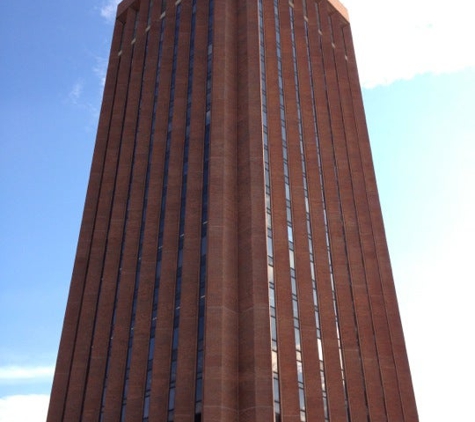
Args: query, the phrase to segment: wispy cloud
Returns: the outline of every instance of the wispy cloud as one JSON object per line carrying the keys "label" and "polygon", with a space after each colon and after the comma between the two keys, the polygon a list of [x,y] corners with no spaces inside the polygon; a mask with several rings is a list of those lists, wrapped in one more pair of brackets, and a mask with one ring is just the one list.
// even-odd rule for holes
{"label": "wispy cloud", "polygon": [[75,82],[68,95],[68,98],[71,103],[77,105],[83,93],[84,87],[84,82],[81,80],[79,80]]}
{"label": "wispy cloud", "polygon": [[[104,4],[104,0],[103,0],[103,4],[100,8],[100,15],[104,18],[109,22],[113,22],[116,14],[117,6],[121,0],[106,0]],[[99,78],[101,86],[101,90],[104,87],[105,83],[108,62],[107,58],[101,57],[96,57],[96,63],[92,70],[93,70],[94,74]]]}
{"label": "wispy cloud", "polygon": [[472,54],[475,31],[472,20],[475,10],[475,4],[470,0],[458,0],[453,7],[448,7],[446,2],[439,0],[400,0],[396,2],[387,0],[342,0],[349,11],[361,80],[365,87],[388,84],[397,80],[410,79],[417,75],[427,73],[443,73],[452,72],[475,66],[475,55]]}
{"label": "wispy cloud", "polygon": [[105,84],[106,75],[107,71],[107,67],[108,63],[107,58],[101,57],[96,57],[96,63],[94,67],[93,66],[93,71],[95,74],[99,79],[101,83],[101,88],[103,88]]}
{"label": "wispy cloud", "polygon": [[0,400],[0,422],[44,422],[46,418],[49,401],[49,396],[47,395],[31,394],[33,395],[16,395],[1,397]]}
{"label": "wispy cloud", "polygon": [[105,18],[105,19],[109,21],[113,21],[114,17],[115,17],[117,5],[119,4],[121,0],[108,0],[106,4],[103,5],[100,9],[101,16]]}
{"label": "wispy cloud", "polygon": [[4,382],[13,381],[29,380],[48,379],[52,378],[54,371],[54,366],[40,366],[32,367],[10,366],[0,367],[0,383]]}
{"label": "wispy cloud", "polygon": [[[96,98],[91,97],[91,90],[87,88],[93,85],[90,83],[85,84],[84,79],[80,78],[73,84],[71,89],[67,94],[64,100],[68,105],[72,105],[76,109],[89,111],[95,125],[98,114],[98,109],[96,103]],[[92,72],[98,76],[100,81],[100,89],[95,94],[96,97],[101,95],[104,86],[105,78],[105,70],[100,70],[100,61],[98,58],[97,61],[98,65],[93,67]]]}

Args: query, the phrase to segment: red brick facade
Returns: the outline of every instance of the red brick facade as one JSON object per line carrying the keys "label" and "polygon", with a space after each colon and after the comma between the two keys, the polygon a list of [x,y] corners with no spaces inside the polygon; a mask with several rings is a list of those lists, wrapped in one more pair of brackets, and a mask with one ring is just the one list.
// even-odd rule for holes
{"label": "red brick facade", "polygon": [[[90,179],[53,386],[48,422],[85,421],[326,422],[417,422],[417,414],[378,197],[348,18],[345,9],[335,0],[177,0],[125,0],[119,5]],[[275,334],[269,314],[275,299]]]}

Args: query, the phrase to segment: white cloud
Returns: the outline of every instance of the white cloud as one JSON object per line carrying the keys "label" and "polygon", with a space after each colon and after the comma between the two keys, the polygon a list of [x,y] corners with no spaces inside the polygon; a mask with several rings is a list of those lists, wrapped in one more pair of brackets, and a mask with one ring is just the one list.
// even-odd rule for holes
{"label": "white cloud", "polygon": [[78,80],[73,86],[68,95],[69,100],[74,104],[77,104],[83,93],[84,88],[84,84],[82,80]]}
{"label": "white cloud", "polygon": [[105,84],[107,69],[108,62],[106,58],[102,57],[96,57],[96,64],[93,68],[93,71],[100,80],[101,82],[101,88],[103,88]]}
{"label": "white cloud", "polygon": [[0,398],[0,422],[44,422],[46,418],[49,401],[49,395],[31,394],[33,395],[17,395],[7,396]]}
{"label": "white cloud", "polygon": [[[436,244],[425,253],[421,253],[409,265],[402,263],[402,268],[395,268],[398,280],[405,276],[405,286],[398,287],[404,329],[409,355],[420,420],[425,422],[460,421],[468,421],[473,413],[471,401],[472,381],[475,376],[475,369],[472,356],[475,343],[471,335],[475,313],[472,302],[475,292],[471,276],[472,270],[471,241],[475,232],[473,218],[467,219],[460,215],[462,221],[458,222],[454,231],[451,235],[436,240]],[[475,210],[475,206],[472,202],[467,209]]]}
{"label": "white cloud", "polygon": [[362,85],[368,87],[385,84],[402,79],[410,79],[419,74],[452,72],[475,66],[475,57],[472,45],[475,34],[472,18],[475,11],[475,4],[470,0],[459,0],[451,6],[443,0],[342,0],[349,11]]}
{"label": "white cloud", "polygon": [[[455,112],[447,116],[447,122],[434,121],[434,131],[421,136],[430,138],[430,142],[419,148],[415,142],[401,140],[401,148],[393,149],[395,188],[390,192],[381,188],[382,198],[391,197],[391,204],[401,203],[401,207],[385,209],[385,221],[393,223],[386,225],[393,268],[417,403],[421,422],[473,421],[472,381],[475,377],[475,366],[472,358],[475,342],[473,335],[475,285],[473,281],[473,240],[475,236],[475,191],[469,188],[475,179],[475,168],[473,164],[475,157],[475,125],[469,121],[462,126],[454,121]],[[472,109],[473,101],[459,100],[450,102],[451,108],[461,107]],[[470,114],[461,112],[461,123]]]}
{"label": "white cloud", "polygon": [[10,381],[27,380],[48,379],[52,378],[54,373],[54,366],[23,367],[17,366],[7,366],[5,367],[0,367],[0,382]]}
{"label": "white cloud", "polygon": [[[90,92],[88,92],[87,87],[83,79],[78,79],[73,85],[67,96],[64,101],[68,104],[73,106],[78,109],[83,110],[89,110],[93,119],[95,125],[97,118],[98,114],[98,110],[96,104],[96,100],[91,98]],[[105,78],[105,68],[103,71],[101,68],[101,60],[97,58],[96,62],[96,66],[93,67],[92,71],[99,77],[100,83],[101,93],[104,86]]]}
{"label": "white cloud", "polygon": [[101,16],[108,20],[108,21],[112,21],[114,19],[116,12],[117,6],[120,2],[122,0],[108,0],[106,4],[101,7],[100,10]]}

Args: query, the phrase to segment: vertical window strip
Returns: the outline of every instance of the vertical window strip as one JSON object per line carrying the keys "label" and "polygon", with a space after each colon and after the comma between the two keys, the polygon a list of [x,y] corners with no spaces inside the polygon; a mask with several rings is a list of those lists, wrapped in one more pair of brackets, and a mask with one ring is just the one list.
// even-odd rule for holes
{"label": "vertical window strip", "polygon": [[152,19],[152,15],[153,5],[154,0],[149,0],[148,14],[147,17],[147,28],[149,28],[151,24]]}
{"label": "vertical window strip", "polygon": [[131,43],[135,42],[137,33],[137,30],[139,22],[139,13],[137,9],[135,16],[134,26],[132,39]]}
{"label": "vertical window strip", "polygon": [[209,0],[208,17],[207,54],[206,102],[204,144],[203,153],[203,170],[202,193],[201,237],[200,258],[199,291],[197,339],[196,373],[195,386],[195,422],[201,422],[202,414],[203,388],[204,335],[205,302],[206,286],[207,250],[208,199],[209,164],[210,144],[211,116],[212,63],[213,57],[213,35],[214,13],[214,0]]}
{"label": "vertical window strip", "polygon": [[[320,368],[320,378],[322,390],[322,397],[325,421],[329,421],[328,408],[328,398],[326,384],[326,376],[324,362],[324,358],[321,345],[322,343],[319,299],[316,284],[316,275],[315,260],[313,246],[313,240],[309,199],[308,190],[308,184],[306,168],[305,151],[303,135],[301,106],[300,97],[300,85],[298,73],[295,32],[295,16],[293,8],[289,6],[291,33],[292,56],[293,64],[295,89],[297,109],[300,153],[304,192],[306,219],[306,224],[310,264],[310,269],[312,285],[316,330]],[[304,12],[306,17],[306,5],[304,5]],[[304,19],[305,28],[307,28],[307,23]]]}
{"label": "vertical window strip", "polygon": [[[340,192],[340,185],[338,173],[336,165],[336,157],[334,145],[334,138],[331,121],[332,117],[330,109],[327,75],[325,71],[323,72],[327,111],[329,120],[329,125],[332,142],[333,166],[334,175],[337,187],[339,213],[341,217],[341,227],[343,236],[345,240],[344,245],[346,258],[347,276],[351,285],[351,279],[348,258],[348,254],[346,238],[346,230],[343,221],[343,213]],[[347,413],[347,420],[351,422],[351,416],[349,407],[348,394],[344,366],[344,362],[339,322],[336,326],[336,331],[338,344],[341,375],[344,390]],[[332,256],[329,230],[326,230],[328,257],[330,269],[330,279],[332,290],[334,312],[338,321],[338,311],[335,285],[333,271]],[[358,349],[361,374],[364,374],[361,356],[361,352],[356,316],[353,308],[353,321]],[[328,16],[328,30],[330,34],[333,48],[334,46],[334,34],[331,20],[331,16]],[[323,52],[324,49],[323,44],[322,37],[319,37],[319,42],[321,54],[322,68],[325,69],[325,60]],[[364,390],[365,406],[368,422],[369,421],[368,402],[366,390]],[[324,214],[325,222],[325,226],[328,228],[327,213]],[[353,300],[353,291],[350,285],[350,292]],[[318,4],[316,3],[316,7],[318,11]]]}
{"label": "vertical window strip", "polygon": [[[99,292],[96,303],[94,321],[96,321],[97,317],[97,313],[104,272],[104,267],[105,253],[104,255],[103,262],[100,279],[99,288]],[[116,24],[121,24],[121,29],[119,47],[120,52],[124,36],[125,30],[125,24],[120,23],[120,21],[116,21]],[[113,93],[114,97],[112,101],[112,105],[116,104],[115,103],[115,96],[117,92],[117,79],[116,79],[114,88]],[[90,365],[90,355],[87,363],[86,376],[86,380],[85,384],[87,384]],[[108,251],[108,242],[109,238],[106,235],[104,251]],[[115,176],[112,198],[115,196],[115,192],[117,177]],[[119,55],[117,66],[117,73],[121,65],[121,58]],[[92,333],[91,338],[94,338],[95,334],[96,325],[94,324],[92,329]],[[119,144],[119,152],[118,157],[120,158],[121,153],[122,141]],[[109,233],[111,224],[111,218],[109,221],[107,229],[107,233]],[[84,405],[84,396],[83,401],[81,405],[81,419]],[[109,124],[108,133],[110,133],[110,126],[111,122],[109,119]],[[130,78],[130,71],[129,73],[129,79],[127,85],[129,84]],[[117,176],[118,167],[116,167],[116,176]],[[102,180],[99,185],[102,186]],[[69,386],[69,380],[68,382],[68,388]],[[124,110],[127,108],[125,106]],[[63,415],[64,418],[64,412]]]}
{"label": "vertical window strip", "polygon": [[271,333],[271,342],[273,387],[274,417],[274,422],[280,422],[281,418],[281,413],[279,371],[276,310],[274,273],[273,268],[273,239],[272,216],[272,205],[270,179],[270,162],[268,136],[267,94],[266,66],[265,55],[265,41],[263,10],[263,0],[259,0],[258,6],[259,16],[259,39],[260,61],[261,83],[261,109],[264,153],[265,183],[266,220],[267,238],[268,281],[269,309]]}
{"label": "vertical window strip", "polygon": [[[325,238],[327,253],[327,260],[329,268],[329,278],[332,295],[332,301],[335,325],[335,331],[339,354],[339,359],[341,379],[347,411],[347,420],[350,421],[348,402],[348,395],[345,378],[345,374],[340,333],[340,327],[336,297],[336,292],[333,275],[333,261],[330,242],[329,227],[327,216],[327,208],[322,165],[321,148],[320,141],[318,135],[318,125],[317,121],[315,91],[313,81],[313,67],[311,61],[308,24],[304,21],[305,36],[308,66],[311,89],[312,110],[317,156],[318,171],[320,184],[320,193],[324,220]],[[324,396],[324,408],[325,422],[330,420],[327,391],[326,392],[325,365],[321,336],[321,332],[319,338],[317,334],[320,363],[320,374],[322,387],[322,391]],[[318,27],[320,28],[320,16],[317,3],[315,3]],[[320,325],[318,320],[317,325],[317,333],[320,333]],[[315,292],[317,287],[315,282]]]}
{"label": "vertical window strip", "polygon": [[327,17],[328,19],[328,26],[331,39],[332,45],[335,46],[335,41],[333,27],[331,19],[331,15],[329,13]]}
{"label": "vertical window strip", "polygon": [[[341,38],[343,45],[344,55],[346,61],[348,59],[347,54],[345,36],[343,32],[343,28],[337,25],[337,29],[341,32]],[[361,373],[364,378],[364,370],[362,361],[360,344],[358,331],[356,331],[357,342],[358,344],[358,349],[360,352],[360,360],[359,358]],[[364,389],[364,394],[366,405],[367,420],[370,421],[368,401],[366,389]],[[341,122],[344,128],[345,124],[343,117],[344,116],[342,103],[340,100],[339,105],[341,116]],[[335,47],[332,52],[333,56],[333,61],[335,64],[335,70],[337,74],[337,80],[338,78],[338,73],[336,67],[337,60]],[[335,34],[335,29],[330,15],[329,18],[329,25],[333,35]],[[338,82],[338,95],[342,98],[340,86]],[[381,383],[383,382],[381,372],[382,371],[378,371],[379,377]],[[355,328],[357,325],[357,321],[355,311],[354,313],[354,318]],[[358,231],[358,238],[361,245],[361,236]],[[348,276],[350,274],[349,263],[347,265]],[[366,284],[366,292],[369,297],[368,286]],[[378,363],[378,367],[381,368],[379,360],[379,356],[377,356]],[[361,264],[364,266],[363,258],[361,256]],[[353,191],[353,182],[354,181],[350,180],[352,189]],[[351,295],[353,300],[353,289],[351,289]],[[356,205],[353,197],[353,203],[356,210]],[[383,400],[383,404],[386,409],[386,403]],[[373,336],[375,335],[373,325]],[[346,249],[346,253],[348,257],[348,252]],[[340,203],[340,211],[341,209],[341,201]],[[345,249],[347,248],[345,241]],[[345,65],[348,66],[347,62]],[[348,151],[346,154],[348,155]]]}
{"label": "vertical window strip", "polygon": [[316,22],[318,30],[319,33],[322,34],[321,31],[321,26],[322,28],[321,21],[320,12],[318,3],[316,0],[315,4],[316,18]]}
{"label": "vertical window strip", "polygon": [[[178,4],[176,9],[173,53],[172,64],[172,70],[167,123],[167,133],[165,147],[165,155],[162,185],[161,206],[160,212],[155,275],[151,320],[147,370],[145,385],[145,394],[142,420],[145,422],[149,421],[150,397],[154,362],[153,357],[155,349],[155,335],[158,311],[159,292],[161,275],[164,227],[168,187],[169,159],[170,155],[172,126],[174,105],[178,48],[179,34],[181,11],[181,4]],[[161,62],[165,22],[165,17],[162,21],[162,28],[159,45],[159,65]],[[157,111],[156,107],[158,92],[158,74],[155,89],[154,119]],[[162,12],[164,9],[164,1],[162,4]],[[155,122],[152,122],[153,127]]]}
{"label": "vertical window strip", "polygon": [[[122,395],[121,421],[125,419],[125,413],[127,401],[127,397],[131,359],[131,354],[133,345],[137,300],[140,281],[141,262],[143,249],[144,223],[146,217],[147,197],[144,193],[142,212],[140,233],[135,274],[134,293],[132,303],[132,309],[129,328],[129,337],[126,361],[126,366],[123,390]],[[134,141],[134,149],[132,163],[128,196],[127,197],[127,208],[130,205],[131,185],[137,145],[138,131],[140,123],[143,94],[144,78],[146,70],[147,57],[149,40],[149,33],[147,32],[145,44],[145,50],[142,68],[142,73],[139,97],[139,109],[136,122]],[[147,190],[147,185],[144,189]],[[146,186],[147,184],[147,177],[146,179]]]}
{"label": "vertical window strip", "polygon": [[[184,143],[182,175],[181,198],[179,224],[179,237],[176,274],[176,280],[174,310],[172,351],[171,355],[169,387],[168,414],[168,421],[174,421],[175,396],[177,365],[179,329],[180,319],[181,296],[183,252],[185,233],[185,223],[186,201],[188,170],[188,159],[191,117],[191,110],[194,58],[194,46],[196,23],[196,0],[192,1],[192,10],[189,55],[188,77],[187,96],[185,136]],[[177,6],[181,7],[181,3]]]}
{"label": "vertical window strip", "polygon": [[[130,181],[127,197],[126,211],[124,218],[122,241],[119,259],[119,269],[117,277],[116,287],[114,299],[113,311],[110,330],[105,372],[104,376],[102,398],[101,396],[100,414],[99,421],[102,422],[104,417],[105,401],[109,377],[110,360],[115,327],[118,299],[121,281],[122,270],[124,250],[128,217],[130,194]],[[122,119],[121,138],[119,150],[119,158],[122,149],[123,141],[122,137],[123,135],[125,120],[125,114],[127,109],[129,96],[125,95],[124,114]],[[135,44],[132,44],[131,51],[130,63],[133,62],[135,50]],[[130,64],[127,85],[130,86],[131,75],[132,71],[132,67]],[[117,165],[114,181],[114,187],[113,198],[115,193],[115,186],[117,179],[118,166]],[[104,265],[102,265],[101,282],[102,282],[104,274]],[[112,219],[110,217],[109,220],[108,233]],[[106,241],[105,250],[107,250],[108,244],[108,238]],[[132,161],[131,175],[132,175],[134,158]],[[123,31],[121,43],[123,43],[124,31]]]}
{"label": "vertical window strip", "polygon": [[[150,398],[152,375],[152,365],[155,342],[155,332],[157,320],[158,303],[160,282],[160,274],[161,254],[159,260],[157,256],[156,272],[155,271],[151,318],[150,319],[150,328],[148,354],[147,371],[145,385],[145,392],[142,418],[143,422],[148,422],[150,403]],[[155,133],[156,120],[158,104],[158,98],[163,50],[163,43],[166,19],[164,17],[161,21],[160,35],[158,51],[158,59],[157,63],[155,84],[154,91],[154,98],[152,118],[149,143],[150,143],[149,159],[147,173],[147,188],[149,184],[150,173]],[[162,190],[161,204],[165,201]],[[146,192],[145,198],[147,198],[149,192]],[[163,0],[162,9],[165,2]]]}
{"label": "vertical window strip", "polygon": [[288,162],[288,154],[287,137],[286,118],[284,96],[283,69],[280,26],[279,0],[274,0],[274,20],[275,24],[278,74],[279,98],[280,106],[280,118],[282,145],[284,178],[286,206],[288,241],[288,245],[290,272],[291,290],[294,330],[294,335],[296,358],[296,366],[298,378],[300,417],[301,422],[306,422],[305,384],[303,370],[299,308],[299,304],[295,263],[294,241],[292,209],[292,200],[290,180],[290,174]]}
{"label": "vertical window strip", "polygon": [[[339,353],[339,358],[341,377],[347,413],[347,421],[351,421],[345,372],[345,365],[343,355],[338,311],[336,293],[333,270],[333,262],[330,238],[327,207],[325,198],[324,183],[322,165],[320,142],[318,135],[318,126],[316,114],[316,101],[314,93],[313,80],[313,70],[310,57],[308,27],[306,27],[306,36],[308,63],[312,88],[311,90],[313,106],[312,108],[314,120],[314,126],[318,160],[319,176],[321,188],[321,193],[327,251],[327,257],[330,273],[330,281],[332,296],[333,307],[335,318],[335,329]],[[329,107],[329,102],[328,85],[325,72],[323,72],[327,111],[329,118],[330,135],[333,143],[334,136],[331,126],[331,115]],[[322,36],[319,37],[319,46],[321,53],[322,68],[325,68],[323,52]],[[340,194],[339,178],[335,165],[333,169],[337,186],[338,197]],[[321,28],[321,23],[320,12],[318,3],[315,3],[315,7],[319,28]],[[339,212],[342,217],[342,211],[341,200],[339,197]],[[364,393],[365,397],[366,409],[368,409],[366,390]],[[342,228],[343,236],[346,237],[345,233],[345,229],[342,223]],[[356,317],[353,311],[354,324],[356,329]],[[336,162],[335,152],[333,148],[333,160]],[[347,262],[347,272],[349,278],[350,273]],[[359,345],[359,336],[356,330],[357,341]],[[345,243],[345,251],[347,256],[346,243]],[[319,30],[320,35],[323,33]],[[331,34],[332,39],[333,41],[333,34]],[[360,366],[362,364],[360,358]]]}
{"label": "vertical window strip", "polygon": [[346,61],[348,61],[348,49],[347,38],[345,35],[344,27],[343,25],[340,29],[341,35],[341,39],[342,41],[345,58]]}
{"label": "vertical window strip", "polygon": [[[121,31],[120,40],[118,51],[118,53],[119,57],[122,52],[122,50],[124,39],[125,27],[126,27],[125,23],[122,23]],[[118,22],[116,19],[116,23]]]}

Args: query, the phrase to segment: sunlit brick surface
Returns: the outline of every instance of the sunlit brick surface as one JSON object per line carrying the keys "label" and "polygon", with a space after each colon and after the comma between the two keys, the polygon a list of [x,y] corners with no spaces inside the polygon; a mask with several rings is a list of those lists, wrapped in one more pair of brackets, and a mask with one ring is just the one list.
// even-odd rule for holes
{"label": "sunlit brick surface", "polygon": [[347,11],[337,0],[177,0],[124,0],[118,8],[96,144],[47,421],[238,422],[414,422],[418,420],[379,203]]}

